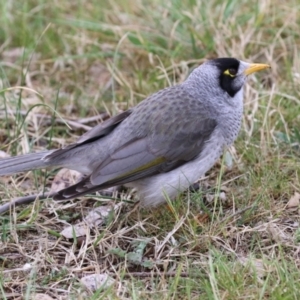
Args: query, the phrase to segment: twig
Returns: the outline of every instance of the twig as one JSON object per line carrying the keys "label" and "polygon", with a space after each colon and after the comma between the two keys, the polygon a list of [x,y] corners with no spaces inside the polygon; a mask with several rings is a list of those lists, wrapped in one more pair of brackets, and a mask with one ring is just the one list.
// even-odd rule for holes
{"label": "twig", "polygon": [[[55,122],[58,123],[63,124],[67,124],[74,128],[81,129],[83,129],[87,131],[91,129],[92,127],[82,124],[79,122],[72,120],[67,119],[55,118]],[[43,121],[46,123],[46,122],[50,123],[53,117],[45,114],[34,114],[34,116]],[[10,118],[9,114],[6,115],[4,112],[0,112],[0,117]],[[23,116],[27,115],[27,112],[25,111],[19,111],[18,113]],[[9,110],[8,113],[16,114],[16,112],[12,111]]]}
{"label": "twig", "polygon": [[103,121],[109,118],[111,116],[106,112],[93,116],[79,119],[77,122],[81,124],[88,124],[92,122],[99,121]]}
{"label": "twig", "polygon": [[251,209],[257,208],[256,207],[255,205],[251,205],[249,206],[248,206],[244,208],[237,211],[231,215],[227,216],[223,221],[223,222],[227,222],[228,220],[233,218],[244,213],[245,212]]}
{"label": "twig", "polygon": [[[109,114],[105,112],[98,115],[86,118],[81,119],[74,121],[76,120],[67,119],[55,118],[55,122],[62,124],[66,123],[72,127],[75,128],[79,129],[83,129],[87,131],[91,129],[92,127],[84,124],[86,124],[97,121],[101,121],[105,120],[109,118]],[[27,111],[17,111],[9,110],[8,109],[7,114],[3,112],[0,112],[0,117],[4,118],[4,116],[9,118],[9,114],[13,114],[14,115],[19,114],[23,116],[27,116]],[[52,122],[52,116],[50,116],[45,114],[41,114],[35,113],[34,116],[42,120]]]}
{"label": "twig", "polygon": [[256,205],[250,205],[244,208],[239,210],[233,214],[228,217],[231,218],[232,218],[247,211],[248,210],[256,208]]}
{"label": "twig", "polygon": [[[178,274],[179,273],[175,271],[173,272],[162,273],[154,272],[131,272],[123,274],[123,275],[125,278],[136,277],[143,278],[159,276],[160,277],[164,276],[167,277],[174,277],[179,275],[179,277],[185,278],[189,277],[198,278],[202,276],[200,275],[195,274],[191,275],[190,273],[186,272],[182,272]],[[115,273],[111,276],[116,277]]]}
{"label": "twig", "polygon": [[36,199],[43,200],[50,198],[52,198],[56,193],[51,192],[49,193],[43,193],[26,196],[13,199],[13,200],[1,206],[0,207],[0,214],[4,213],[11,209],[11,208],[26,204],[28,204],[34,202]]}
{"label": "twig", "polygon": [[[0,214],[4,213],[11,209],[13,207],[15,207],[26,204],[29,204],[33,202],[37,199],[41,200],[45,200],[53,197],[58,192],[49,192],[47,193],[42,193],[25,196],[16,198],[7,203],[3,204],[5,205],[0,206]],[[111,190],[107,189],[98,192],[101,196],[106,197],[113,197],[113,195],[114,191],[110,191]],[[131,203],[131,201],[127,200],[122,200],[129,203]],[[112,198],[113,200],[117,200],[119,198]]]}

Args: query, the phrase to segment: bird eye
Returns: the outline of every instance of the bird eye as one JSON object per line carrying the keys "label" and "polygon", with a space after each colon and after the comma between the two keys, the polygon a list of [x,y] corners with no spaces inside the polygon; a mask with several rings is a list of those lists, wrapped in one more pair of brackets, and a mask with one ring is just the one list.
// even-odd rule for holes
{"label": "bird eye", "polygon": [[232,68],[228,70],[231,75],[235,76],[237,74],[237,70]]}
{"label": "bird eye", "polygon": [[229,76],[233,77],[237,74],[237,70],[233,68],[229,68],[231,69],[227,69],[224,73],[225,75],[229,75]]}

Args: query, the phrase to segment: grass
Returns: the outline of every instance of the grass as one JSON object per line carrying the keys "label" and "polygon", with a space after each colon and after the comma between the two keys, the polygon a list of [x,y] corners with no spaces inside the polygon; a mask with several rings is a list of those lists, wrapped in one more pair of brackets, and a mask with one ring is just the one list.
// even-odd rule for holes
{"label": "grass", "polygon": [[[10,0],[0,2],[1,27],[0,32],[0,129],[1,155],[8,154],[13,155],[63,146],[70,143],[100,120],[93,121],[92,116],[108,113],[112,115],[136,104],[150,94],[164,87],[183,81],[192,69],[207,58],[231,56],[250,61],[271,64],[272,70],[251,77],[245,91],[245,111],[242,128],[239,137],[227,158],[217,164],[201,182],[202,190],[183,194],[168,208],[162,207],[152,210],[138,210],[129,202],[107,218],[103,225],[90,230],[86,236],[67,239],[59,234],[66,226],[78,223],[94,208],[109,200],[95,197],[87,197],[68,203],[57,203],[53,201],[37,201],[32,205],[20,207],[0,217],[0,264],[0,294],[2,299],[40,299],[37,294],[45,294],[54,299],[298,299],[300,294],[299,265],[299,206],[287,207],[288,200],[300,190],[299,179],[300,52],[299,33],[299,1],[240,1],[234,0],[132,1],[64,1],[24,0],[21,4]],[[0,203],[6,203],[13,198],[49,189],[56,170],[30,172],[2,178],[0,184]],[[80,282],[80,278],[98,273],[111,275],[115,281],[110,287],[87,291]],[[124,197],[132,201],[132,195],[129,191]]]}

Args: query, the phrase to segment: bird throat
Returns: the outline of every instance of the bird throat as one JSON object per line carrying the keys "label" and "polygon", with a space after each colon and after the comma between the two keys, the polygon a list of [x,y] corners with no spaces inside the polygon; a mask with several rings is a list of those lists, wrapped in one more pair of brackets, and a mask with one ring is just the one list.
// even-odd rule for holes
{"label": "bird throat", "polygon": [[220,84],[221,88],[225,91],[232,97],[234,97],[238,91],[240,91],[242,87],[242,85],[240,86],[235,84],[236,77],[226,76],[228,75],[221,74],[220,79]]}

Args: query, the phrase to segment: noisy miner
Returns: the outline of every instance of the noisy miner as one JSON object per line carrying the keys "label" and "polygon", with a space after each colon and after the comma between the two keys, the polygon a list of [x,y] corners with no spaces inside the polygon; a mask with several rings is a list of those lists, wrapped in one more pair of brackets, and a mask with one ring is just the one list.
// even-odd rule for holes
{"label": "noisy miner", "polygon": [[56,200],[70,199],[118,185],[123,185],[136,188],[141,205],[146,207],[158,205],[165,202],[167,197],[172,200],[177,194],[186,189],[203,175],[211,168],[221,155],[225,146],[231,145],[235,140],[240,129],[243,110],[243,89],[247,76],[255,72],[269,68],[268,64],[252,64],[233,58],[220,58],[207,61],[193,70],[186,80],[180,84],[160,90],[147,98],[136,106],[109,119],[98,125],[80,137],[77,142],[60,149],[22,155],[0,160],[0,175],[7,175],[29,170],[52,167],[61,167],[77,170],[86,176],[77,183],[56,193],[52,198]]}

